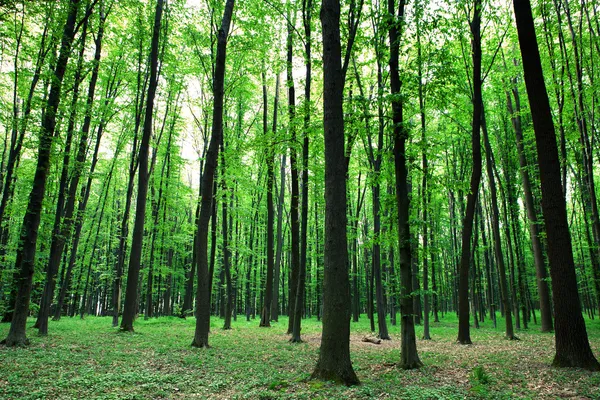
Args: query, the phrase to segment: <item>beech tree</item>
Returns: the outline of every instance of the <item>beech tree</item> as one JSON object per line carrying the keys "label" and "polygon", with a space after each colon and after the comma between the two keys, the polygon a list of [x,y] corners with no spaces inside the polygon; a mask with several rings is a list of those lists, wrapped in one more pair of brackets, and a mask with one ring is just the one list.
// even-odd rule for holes
{"label": "beech tree", "polygon": [[530,0],[513,0],[519,41],[523,63],[524,76],[529,99],[536,138],[537,157],[539,165],[542,196],[542,206],[548,241],[548,253],[554,301],[556,349],[553,365],[559,367],[578,367],[596,371],[600,370],[600,365],[591,351],[581,310],[577,286],[571,239],[567,219],[565,199],[562,192],[560,166],[554,126],[544,80],[531,8]]}
{"label": "beech tree", "polygon": [[[50,166],[50,155],[55,136],[57,113],[61,98],[61,89],[74,38],[80,2],[79,0],[71,0],[67,6],[67,17],[64,25],[59,54],[53,73],[54,77],[51,84],[46,108],[40,129],[36,171],[20,235],[20,243],[17,253],[15,269],[20,271],[16,282],[17,288],[15,305],[9,333],[3,343],[10,347],[27,345],[29,341],[26,336],[26,327],[35,262],[37,239],[47,179]],[[89,18],[88,14],[83,18]]]}
{"label": "beech tree", "polygon": [[211,218],[213,205],[213,185],[217,162],[219,146],[223,132],[223,114],[225,67],[227,51],[227,43],[231,21],[233,16],[234,0],[227,0],[223,13],[223,17],[217,35],[217,45],[214,72],[213,87],[213,104],[212,127],[210,142],[207,152],[202,179],[202,186],[201,191],[202,195],[200,213],[198,220],[198,235],[197,252],[198,262],[197,269],[196,314],[196,327],[192,347],[209,347],[208,336],[210,325],[210,296],[207,252],[208,248],[208,225]]}

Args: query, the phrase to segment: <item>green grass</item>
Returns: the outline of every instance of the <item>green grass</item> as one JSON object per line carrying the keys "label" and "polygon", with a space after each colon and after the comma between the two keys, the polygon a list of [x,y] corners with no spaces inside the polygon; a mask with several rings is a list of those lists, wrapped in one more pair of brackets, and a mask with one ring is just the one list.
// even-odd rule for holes
{"label": "green grass", "polygon": [[[38,337],[32,328],[28,333],[32,343],[27,349],[0,348],[0,399],[172,399],[185,398],[208,399],[454,399],[473,398],[507,399],[520,398],[600,398],[600,374],[574,369],[558,369],[550,367],[553,354],[553,335],[539,333],[535,327],[517,332],[521,341],[504,341],[501,319],[496,330],[488,320],[479,330],[471,329],[474,345],[464,346],[455,343],[457,320],[453,314],[444,317],[440,323],[431,324],[432,341],[418,341],[419,354],[425,365],[421,370],[405,371],[395,366],[400,357],[399,327],[390,327],[393,340],[377,345],[361,342],[362,337],[370,335],[368,320],[363,315],[360,322],[352,324],[351,350],[354,367],[362,385],[351,388],[307,380],[317,360],[321,324],[314,319],[303,321],[302,333],[306,343],[290,344],[286,334],[287,318],[283,317],[270,328],[258,328],[258,319],[247,323],[243,316],[233,323],[234,330],[222,331],[222,320],[213,317],[210,349],[197,349],[190,346],[195,328],[194,319],[163,318],[135,321],[135,334],[121,333],[111,326],[111,318],[64,319],[50,323],[48,337]],[[587,325],[591,343],[596,356],[600,357],[600,320],[588,321]],[[10,325],[0,324],[0,338],[6,336]],[[422,327],[417,327],[417,338],[422,337]]]}

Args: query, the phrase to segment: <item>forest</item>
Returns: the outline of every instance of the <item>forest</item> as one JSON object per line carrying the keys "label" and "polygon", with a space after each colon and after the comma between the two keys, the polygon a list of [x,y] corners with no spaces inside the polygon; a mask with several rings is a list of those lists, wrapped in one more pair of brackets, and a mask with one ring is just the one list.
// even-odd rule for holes
{"label": "forest", "polygon": [[9,399],[276,398],[428,399],[497,398],[600,398],[600,212],[595,180],[600,178],[600,40],[600,4],[585,0],[0,0],[0,365],[0,397]]}

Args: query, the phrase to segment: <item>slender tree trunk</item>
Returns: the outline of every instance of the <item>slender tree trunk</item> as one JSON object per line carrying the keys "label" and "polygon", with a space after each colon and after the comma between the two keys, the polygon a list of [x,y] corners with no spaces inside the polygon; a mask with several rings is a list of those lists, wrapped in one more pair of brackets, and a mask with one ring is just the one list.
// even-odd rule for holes
{"label": "slender tree trunk", "polygon": [[137,85],[134,136],[130,160],[128,182],[126,195],[125,208],[121,222],[119,233],[119,246],[117,254],[117,260],[115,264],[115,278],[113,288],[113,316],[112,323],[113,327],[118,326],[118,320],[121,307],[121,283],[125,262],[127,244],[129,233],[129,219],[136,171],[139,165],[138,135],[142,120],[143,100],[147,82],[147,79],[142,79],[143,48],[143,43],[141,39],[138,48],[138,62]]}
{"label": "slender tree trunk", "polygon": [[279,75],[277,75],[276,86],[276,92],[274,102],[274,111],[272,135],[270,139],[268,132],[268,107],[267,90],[265,72],[263,71],[263,134],[267,148],[265,154],[267,169],[267,237],[266,242],[267,246],[266,251],[267,258],[266,263],[266,279],[263,306],[260,325],[262,327],[270,327],[273,293],[274,254],[274,206],[273,202],[274,166],[274,154],[273,141],[276,133],[279,86]]}
{"label": "slender tree trunk", "polygon": [[163,9],[163,0],[157,0],[154,23],[150,59],[150,77],[143,130],[139,153],[138,190],[136,206],[136,215],[133,232],[127,283],[123,313],[120,330],[133,332],[133,324],[136,314],[136,307],[138,294],[137,290],[142,253],[149,174],[148,165],[148,157],[151,134],[152,136],[154,102],[158,81],[158,55],[162,13]]}
{"label": "slender tree trunk", "polygon": [[482,0],[475,0],[473,8],[473,18],[470,22],[472,41],[473,75],[473,94],[472,101],[473,107],[472,130],[472,154],[473,164],[465,216],[463,221],[462,242],[462,247],[459,272],[459,291],[458,295],[459,309],[459,323],[458,342],[462,344],[471,344],[469,325],[469,301],[468,297],[469,285],[468,279],[471,254],[470,249],[474,217],[482,171],[482,162],[480,140],[480,131],[482,112],[481,54],[481,38],[480,29]]}
{"label": "slender tree trunk", "polygon": [[303,22],[305,33],[305,60],[306,70],[303,136],[302,155],[302,190],[300,238],[300,260],[294,312],[294,321],[291,342],[301,342],[300,332],[303,307],[305,302],[305,286],[307,263],[308,203],[308,169],[309,147],[311,83],[312,75],[311,44],[312,46],[311,30],[312,8],[312,0],[303,0],[302,5],[302,10]]}
{"label": "slender tree trunk", "polygon": [[554,301],[556,352],[553,365],[560,367],[579,367],[591,370],[600,370],[600,365],[591,351],[579,300],[571,240],[567,219],[565,199],[562,192],[560,165],[555,133],[550,106],[545,86],[531,7],[529,0],[513,0],[514,8],[523,64],[525,81],[528,94],[536,139],[542,194],[542,208],[545,222],[548,244],[548,254]]}
{"label": "slender tree trunk", "polygon": [[63,152],[63,161],[58,192],[56,209],[52,234],[52,239],[50,249],[50,255],[46,269],[46,278],[37,319],[34,327],[39,328],[38,335],[47,335],[48,329],[48,321],[50,312],[50,308],[53,301],[57,275],[61,259],[65,241],[63,240],[65,232],[62,231],[63,216],[65,216],[65,198],[67,194],[67,190],[69,177],[69,166],[71,159],[71,148],[75,127],[78,105],[80,85],[83,79],[82,75],[84,54],[88,25],[86,19],[82,27],[82,34],[80,38],[80,48],[77,65],[74,76],[72,100],[69,109],[69,114],[65,142]]}
{"label": "slender tree trunk", "polygon": [[346,155],[344,149],[344,126],[343,103],[344,76],[341,63],[340,24],[340,0],[322,0],[321,17],[323,37],[324,108],[325,160],[325,236],[323,298],[323,330],[318,362],[311,376],[312,379],[330,380],[349,385],[359,384],[350,359],[350,287],[348,270],[346,184]]}
{"label": "slender tree trunk", "polygon": [[192,347],[209,347],[208,334],[210,326],[210,295],[207,252],[208,244],[208,226],[212,210],[214,177],[217,164],[219,145],[223,131],[224,78],[225,74],[227,41],[235,0],[227,0],[225,6],[221,25],[217,34],[217,48],[213,84],[213,117],[211,137],[206,157],[202,181],[202,193],[201,208],[198,226],[198,250],[197,282],[196,303],[197,307],[196,320],[196,327]]}
{"label": "slender tree trunk", "polygon": [[494,160],[487,130],[485,116],[482,105],[481,110],[481,122],[486,153],[486,166],[490,191],[491,209],[492,235],[494,243],[494,251],[498,269],[500,285],[501,298],[505,312],[505,337],[510,340],[518,339],[515,335],[512,321],[511,304],[509,296],[508,285],[503,254],[501,245],[500,224],[500,218],[498,204],[498,198],[493,167]]}
{"label": "slender tree trunk", "polygon": [[390,25],[389,31],[390,45],[390,86],[393,97],[392,104],[393,133],[396,195],[396,205],[398,212],[398,234],[400,265],[401,303],[401,356],[400,367],[404,369],[412,369],[421,367],[422,365],[417,352],[416,337],[414,326],[414,315],[412,294],[412,257],[411,252],[409,216],[408,175],[406,155],[406,142],[408,134],[403,118],[403,102],[400,95],[401,91],[401,82],[399,74],[399,54],[400,40],[403,29],[405,10],[405,0],[400,0],[397,12],[395,8],[395,0],[388,0],[388,11],[394,18],[394,23]]}
{"label": "slender tree trunk", "polygon": [[515,136],[519,158],[520,171],[523,189],[523,193],[529,222],[529,230],[533,251],[534,261],[536,272],[536,278],[540,302],[541,328],[541,332],[550,332],[553,328],[552,313],[550,301],[550,296],[547,279],[547,272],[543,253],[537,214],[535,208],[533,194],[529,174],[529,167],[524,148],[521,116],[520,97],[516,83],[513,79],[512,88],[512,93],[515,101],[513,110],[512,102],[509,93],[507,93],[507,102]]}
{"label": "slender tree trunk", "polygon": [[61,89],[75,33],[76,18],[79,7],[79,0],[70,0],[68,8],[68,16],[64,26],[59,56],[56,62],[45,112],[42,120],[36,170],[26,212],[24,217],[20,235],[20,244],[17,251],[15,267],[18,272],[16,301],[10,329],[7,338],[2,342],[10,347],[27,345],[29,341],[26,337],[26,323],[29,312],[29,306],[32,283],[35,266],[35,257],[38,233],[47,178],[50,166],[50,156],[55,135],[56,119],[61,98]]}
{"label": "slender tree trunk", "polygon": [[287,334],[292,334],[293,330],[295,305],[297,296],[298,287],[298,278],[300,266],[300,232],[299,209],[299,194],[298,165],[296,147],[296,136],[295,119],[296,113],[295,90],[293,76],[293,26],[288,22],[287,33],[287,75],[288,97],[288,107],[290,138],[291,194],[291,204],[290,208],[291,224],[291,268],[290,285],[288,313],[289,317]]}
{"label": "slender tree trunk", "polygon": [[223,197],[221,201],[222,209],[222,233],[223,237],[222,241],[223,263],[223,269],[225,277],[225,281],[226,287],[225,291],[224,318],[224,324],[223,329],[227,330],[231,329],[231,321],[233,308],[233,291],[230,260],[231,258],[231,252],[229,246],[230,234],[228,214],[228,195],[230,196],[226,180],[226,168],[224,146],[224,135],[221,133],[221,161],[220,165],[221,169],[221,185],[223,193]]}
{"label": "slender tree trunk", "polygon": [[279,309],[279,290],[280,286],[282,258],[283,238],[284,238],[282,226],[284,218],[283,209],[285,193],[285,175],[286,153],[284,153],[281,158],[280,173],[280,183],[277,208],[277,229],[276,233],[277,239],[274,270],[274,274],[273,297],[271,315],[272,320],[278,321]]}

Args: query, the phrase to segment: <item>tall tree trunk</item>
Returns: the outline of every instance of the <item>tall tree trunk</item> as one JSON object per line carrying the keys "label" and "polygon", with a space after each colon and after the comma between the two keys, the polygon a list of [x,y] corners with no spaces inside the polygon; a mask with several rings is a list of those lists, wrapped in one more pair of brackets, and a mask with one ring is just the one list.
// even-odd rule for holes
{"label": "tall tree trunk", "polygon": [[128,184],[126,194],[125,209],[121,221],[119,233],[119,245],[115,267],[115,278],[113,286],[113,316],[112,323],[113,327],[118,327],[118,322],[119,314],[121,307],[121,282],[123,274],[129,231],[129,220],[135,180],[135,175],[139,165],[139,158],[138,139],[139,129],[141,125],[144,101],[144,95],[147,83],[147,76],[143,80],[143,69],[142,67],[144,58],[143,41],[140,39],[138,46],[138,61],[137,82],[134,136],[129,166]]}
{"label": "tall tree trunk", "polygon": [[[491,208],[492,236],[494,244],[494,251],[498,269],[500,286],[501,298],[505,312],[505,338],[512,340],[518,339],[514,333],[511,309],[511,302],[509,297],[508,284],[506,276],[506,271],[503,252],[502,251],[500,229],[500,218],[498,204],[498,198],[494,173],[493,170],[494,161],[491,146],[489,139],[484,111],[482,105],[481,110],[481,122],[486,155],[486,167],[490,192]],[[512,301],[516,301],[513,295]]]}
{"label": "tall tree trunk", "polygon": [[[379,338],[385,340],[391,340],[388,331],[386,317],[381,268],[381,213],[380,191],[381,171],[384,132],[384,122],[383,101],[378,101],[378,124],[377,147],[377,154],[373,155],[372,146],[369,147],[370,158],[373,171],[371,191],[372,190],[373,235],[372,264],[375,287],[375,295]],[[378,54],[377,61],[377,82],[379,93],[383,94],[383,76],[381,62]],[[379,45],[379,39],[376,42],[376,53],[380,54]]]}
{"label": "tall tree trunk", "polygon": [[50,312],[50,308],[53,301],[57,275],[65,242],[62,229],[63,217],[65,214],[65,198],[67,194],[67,190],[69,177],[69,166],[71,159],[71,148],[75,127],[78,107],[79,93],[80,86],[82,81],[83,63],[88,24],[86,19],[82,27],[82,33],[79,41],[80,48],[77,65],[74,76],[72,101],[70,105],[65,142],[63,150],[63,161],[58,192],[56,209],[52,233],[52,237],[50,249],[50,255],[46,269],[46,275],[44,289],[42,296],[37,320],[34,326],[39,329],[38,335],[47,335],[48,329],[48,321]]}
{"label": "tall tree trunk", "polygon": [[284,218],[283,211],[285,192],[285,175],[286,153],[284,153],[281,158],[280,169],[280,182],[277,209],[277,229],[276,233],[277,239],[274,268],[274,276],[273,295],[271,315],[272,320],[278,321],[279,309],[279,295],[280,279],[282,260],[283,238],[284,238],[282,226]]}
{"label": "tall tree trunk", "polygon": [[310,116],[310,109],[312,69],[311,50],[312,41],[311,34],[312,4],[312,0],[303,0],[302,5],[302,10],[303,22],[305,33],[305,62],[306,68],[304,110],[303,143],[302,148],[302,191],[301,214],[300,260],[298,278],[298,283],[294,311],[294,321],[291,342],[301,342],[300,332],[303,307],[305,302],[305,286],[307,263],[307,241],[308,219],[308,171]]}
{"label": "tall tree trunk", "polygon": [[158,81],[158,55],[162,15],[163,11],[163,0],[157,0],[154,23],[150,57],[150,74],[142,137],[140,145],[138,164],[139,168],[138,175],[138,191],[136,205],[136,215],[132,240],[123,314],[120,330],[133,332],[133,324],[136,314],[137,290],[142,253],[148,185],[149,174],[148,165],[148,155],[153,126],[153,120],[154,100],[156,93]]}
{"label": "tall tree trunk", "polygon": [[298,278],[300,266],[300,232],[299,209],[299,193],[298,164],[296,146],[296,130],[295,126],[296,108],[295,89],[293,77],[293,26],[288,21],[287,32],[287,75],[288,97],[288,107],[290,139],[291,191],[290,215],[291,219],[291,268],[290,285],[288,313],[289,317],[287,334],[292,334],[293,330],[295,305],[297,296],[298,287]]}
{"label": "tall tree trunk", "polygon": [[400,367],[404,369],[412,369],[422,367],[417,351],[414,324],[412,290],[412,262],[409,219],[410,209],[408,192],[409,188],[406,151],[406,142],[408,134],[403,118],[403,102],[400,95],[401,91],[401,82],[399,74],[399,54],[400,40],[403,30],[405,11],[405,0],[400,0],[398,10],[395,9],[395,0],[388,0],[388,12],[395,18],[389,28],[390,48],[390,86],[393,97],[392,104],[393,133],[396,195],[396,205],[398,213],[398,235],[400,263],[401,305],[401,356]]}
{"label": "tall tree trunk", "polygon": [[482,111],[481,53],[481,38],[480,29],[482,0],[475,0],[473,8],[473,18],[470,24],[472,39],[473,79],[473,94],[472,101],[473,107],[472,130],[472,153],[473,165],[469,192],[467,196],[467,205],[463,222],[462,241],[462,247],[459,271],[459,291],[458,295],[459,323],[458,342],[462,344],[471,344],[469,325],[469,301],[468,297],[469,285],[468,281],[471,253],[470,249],[474,217],[482,171],[482,162],[480,140],[480,131]]}
{"label": "tall tree trunk", "polygon": [[325,238],[323,294],[323,330],[318,362],[311,376],[312,379],[330,380],[353,386],[359,383],[350,359],[350,290],[348,269],[346,186],[346,155],[344,149],[344,126],[343,103],[344,76],[341,63],[340,24],[340,0],[322,0],[321,17],[323,37],[324,106],[325,164]]}
{"label": "tall tree trunk", "polygon": [[196,303],[197,307],[195,332],[192,347],[209,347],[208,334],[210,326],[210,295],[207,252],[208,246],[208,226],[212,210],[214,177],[217,164],[219,145],[223,131],[223,119],[224,85],[227,41],[232,17],[235,0],[227,0],[225,6],[221,25],[217,33],[217,50],[215,62],[213,85],[213,113],[211,138],[206,157],[202,181],[202,193],[201,208],[198,226],[198,250],[197,282]]}
{"label": "tall tree trunk", "polygon": [[272,130],[273,136],[270,138],[268,134],[268,105],[266,81],[264,70],[262,74],[263,80],[263,135],[265,139],[266,147],[265,155],[267,168],[267,237],[266,242],[267,246],[266,253],[267,256],[266,265],[267,270],[263,306],[260,325],[262,327],[270,327],[273,295],[274,253],[274,205],[273,201],[274,167],[274,150],[273,141],[276,134],[279,85],[279,73],[276,79],[276,92],[274,102],[273,130]]}
{"label": "tall tree trunk", "polygon": [[221,169],[221,187],[223,192],[223,196],[221,201],[222,209],[222,235],[223,269],[225,277],[225,283],[226,287],[225,291],[224,318],[224,325],[222,329],[227,330],[231,329],[231,322],[232,312],[234,307],[233,302],[233,291],[230,260],[231,258],[231,252],[229,246],[230,234],[228,214],[228,196],[230,196],[226,180],[226,170],[224,140],[224,136],[222,132],[221,137],[221,161],[220,165]]}
{"label": "tall tree trunk", "polygon": [[550,106],[545,86],[531,7],[529,0],[513,0],[524,71],[525,82],[529,98],[535,134],[542,193],[542,208],[545,222],[548,244],[548,254],[553,293],[555,317],[555,330],[556,352],[553,365],[560,367],[579,367],[591,370],[600,370],[600,365],[591,351],[579,299],[572,247],[566,212],[566,203],[562,191],[560,165],[555,133]]}
{"label": "tall tree trunk", "polygon": [[509,94],[507,91],[507,102],[509,111],[515,136],[518,154],[525,206],[529,223],[529,229],[533,252],[538,292],[540,301],[541,329],[542,332],[550,332],[553,328],[552,314],[546,267],[543,253],[537,214],[535,208],[533,194],[529,174],[529,164],[525,154],[523,139],[520,98],[517,86],[515,80],[512,81],[512,94],[514,98],[514,108]]}
{"label": "tall tree trunk", "polygon": [[50,91],[41,126],[36,170],[26,212],[24,217],[20,235],[20,243],[16,257],[15,268],[18,272],[16,301],[10,329],[7,338],[2,342],[8,346],[23,346],[29,343],[26,337],[26,323],[29,312],[29,307],[33,276],[35,268],[35,259],[38,231],[41,215],[46,183],[50,165],[50,156],[55,135],[56,119],[61,98],[61,89],[75,33],[76,18],[79,7],[79,0],[70,0],[68,7],[68,15],[64,26],[60,50],[51,82]]}

